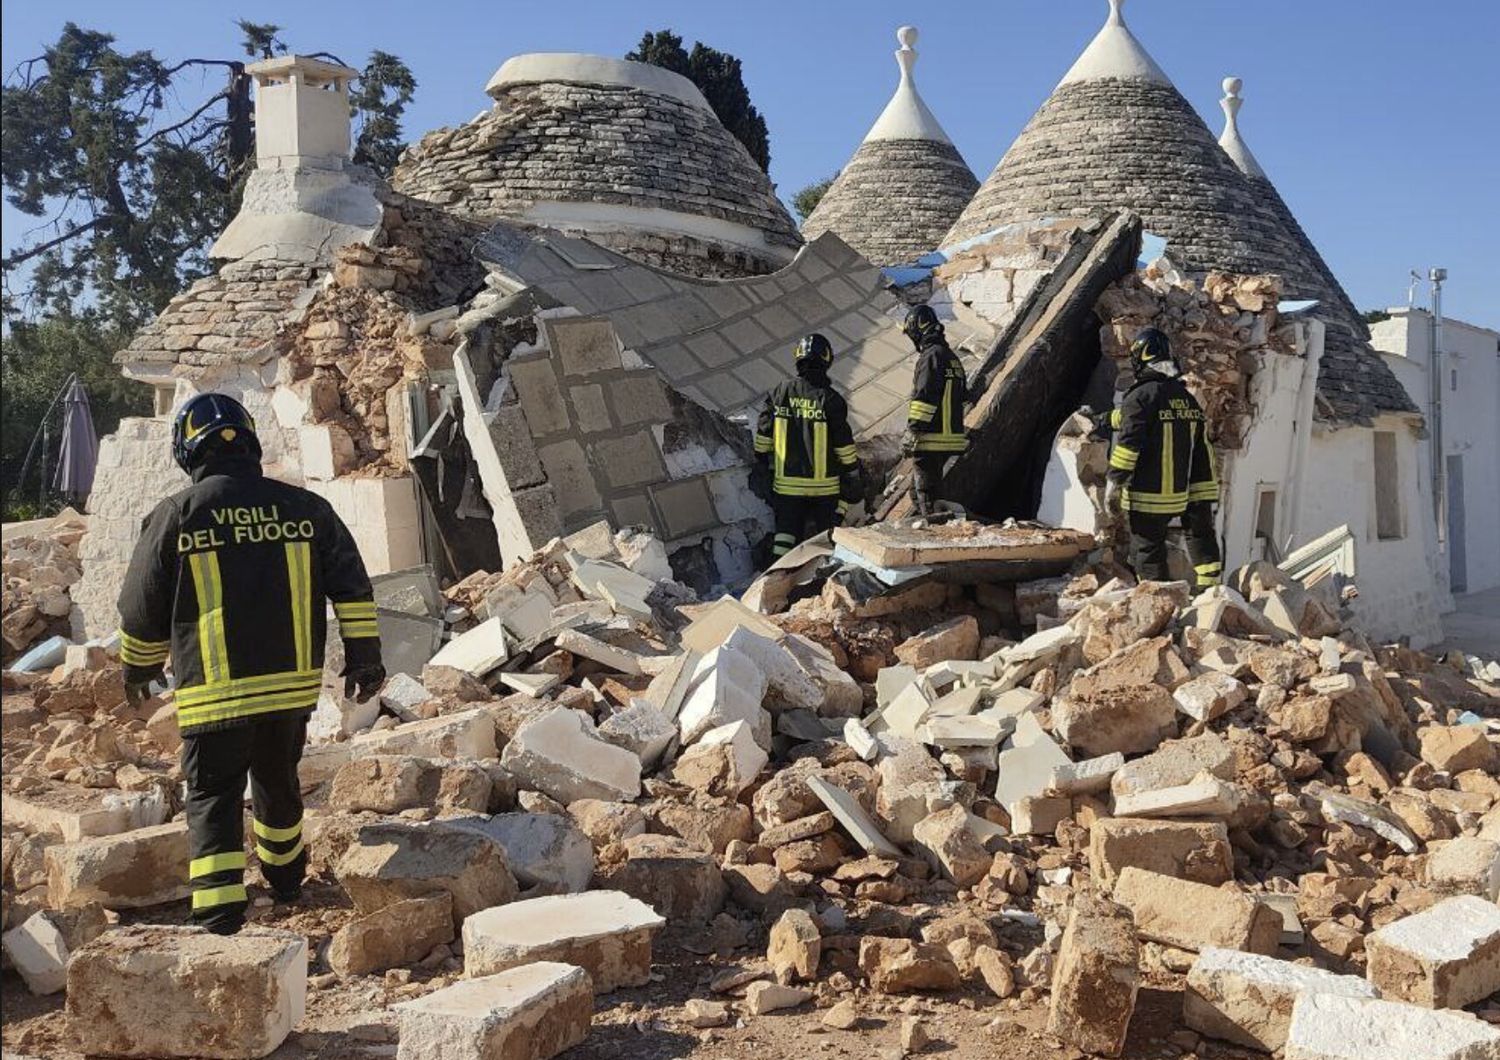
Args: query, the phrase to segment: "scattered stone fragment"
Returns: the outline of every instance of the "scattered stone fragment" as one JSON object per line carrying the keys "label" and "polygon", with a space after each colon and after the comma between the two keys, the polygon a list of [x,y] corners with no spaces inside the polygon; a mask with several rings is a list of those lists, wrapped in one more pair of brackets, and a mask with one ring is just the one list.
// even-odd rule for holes
{"label": "scattered stone fragment", "polygon": [[1184,785],[1117,796],[1115,800],[1115,812],[1121,816],[1146,817],[1231,817],[1239,810],[1244,801],[1244,794],[1240,788],[1208,774],[1201,774],[1196,779]]}
{"label": "scattered stone fragment", "polygon": [[1016,978],[1014,964],[1008,954],[988,945],[977,946],[971,960],[986,986],[997,998],[1004,999],[1010,997],[1016,990]]}
{"label": "scattered stone fragment", "polygon": [[1072,806],[1070,798],[1058,796],[1025,796],[1010,805],[1012,825],[1011,830],[1018,835],[1053,835],[1062,820],[1071,816]]}
{"label": "scattered stone fragment", "polygon": [[586,714],[563,707],[558,707],[523,724],[501,754],[501,764],[524,784],[546,794],[565,805],[578,799],[633,800],[640,792],[641,761],[637,756],[598,737]]}
{"label": "scattered stone fragment", "polygon": [[1205,722],[1215,719],[1239,706],[1248,699],[1248,691],[1243,682],[1228,674],[1210,671],[1179,686],[1173,693],[1173,698],[1179,710],[1198,721]]}
{"label": "scattered stone fragment", "polygon": [[1274,955],[1279,945],[1282,918],[1275,911],[1255,901],[1250,895],[1225,887],[1214,887],[1126,866],[1117,877],[1113,898],[1130,910],[1140,938],[1194,951],[1210,946]]}
{"label": "scattered stone fragment", "polygon": [[334,933],[328,953],[329,966],[340,976],[365,975],[391,968],[415,964],[436,947],[452,941],[455,936],[451,894],[442,893],[433,896],[397,901],[374,912],[351,920]]}
{"label": "scattered stone fragment", "polygon": [[673,766],[673,777],[680,782],[708,794],[734,798],[750,786],[769,760],[768,753],[758,744],[748,722],[739,720],[707,730],[699,737],[698,742],[687,748]]}
{"label": "scattered stone fragment", "polygon": [[902,663],[920,671],[941,661],[973,659],[977,654],[980,636],[978,624],[972,615],[963,615],[942,622],[906,640],[895,648],[895,656]]}
{"label": "scattered stone fragment", "polygon": [[1153,751],[1165,739],[1177,733],[1177,709],[1171,693],[1157,685],[1103,687],[1087,697],[1069,691],[1054,697],[1051,708],[1054,731],[1077,753],[1095,757],[1116,752],[1131,754]]}
{"label": "scattered stone fragment", "polygon": [[1096,793],[1108,789],[1112,777],[1124,764],[1124,756],[1117,751],[1106,755],[1081,761],[1054,766],[1048,780],[1047,791],[1054,794],[1071,796]]}
{"label": "scattered stone fragment", "polygon": [[1500,842],[1476,836],[1461,836],[1434,847],[1426,861],[1427,883],[1435,890],[1446,893],[1474,894],[1492,901],[1500,901]]}
{"label": "scattered stone fragment", "polygon": [[352,758],[380,755],[409,755],[421,758],[442,759],[480,760],[496,757],[495,725],[492,716],[482,708],[468,710],[399,725],[389,729],[361,733],[349,741],[349,753]]}
{"label": "scattered stone fragment", "polygon": [[1105,889],[1112,888],[1120,873],[1130,866],[1203,884],[1216,885],[1233,880],[1233,859],[1226,826],[1221,822],[1186,822],[1113,817],[1096,819],[1090,827],[1089,855],[1092,874]]}
{"label": "scattered stone fragment", "polygon": [[218,936],[196,928],[139,925],[111,930],[74,953],[68,965],[66,1009],[79,1048],[86,1054],[150,1058],[190,1057],[214,1060],[246,1060],[263,1057],[279,1047],[304,1014],[307,980],[307,944],[299,934],[250,926],[234,936]]}
{"label": "scattered stone fragment", "polygon": [[714,855],[695,848],[676,836],[646,834],[629,838],[600,851],[594,882],[595,887],[619,890],[645,903],[664,917],[695,923],[707,923],[722,909],[727,891],[725,880]]}
{"label": "scattered stone fragment", "polygon": [[1398,999],[1429,1008],[1460,1008],[1500,991],[1500,905],[1475,896],[1450,897],[1428,908],[1382,927],[1365,938],[1368,978],[1386,999]]}
{"label": "scattered stone fragment", "polygon": [[443,823],[449,826],[470,829],[495,841],[504,851],[506,862],[520,887],[554,893],[574,893],[586,890],[595,871],[594,846],[570,818],[556,813],[507,813],[486,817],[448,818]]}
{"label": "scattered stone fragment", "polygon": [[1073,906],[1060,946],[1053,976],[1047,1030],[1087,1052],[1108,1056],[1120,1056],[1134,1008],[1139,984],[1139,946],[1128,911],[1106,900],[1082,896]]}
{"label": "scattered stone fragment", "polygon": [[630,706],[613,714],[599,726],[597,732],[602,739],[628,750],[638,757],[644,770],[653,768],[678,734],[677,725],[651,703],[636,699]]}
{"label": "scattered stone fragment", "polygon": [[1458,725],[1454,726],[1431,726],[1420,731],[1421,757],[1436,769],[1451,773],[1457,773],[1472,769],[1495,772],[1497,755],[1494,744],[1488,739],[1482,726]]}
{"label": "scattered stone fragment", "polygon": [[583,968],[590,975],[595,993],[606,993],[622,987],[645,985],[650,979],[652,942],[666,921],[645,904],[619,891],[592,891],[587,893],[533,898],[477,912],[465,919],[462,930],[465,974],[472,979],[538,961],[554,961]]}
{"label": "scattered stone fragment", "polygon": [[48,905],[57,910],[74,909],[97,903],[107,909],[143,908],[175,901],[188,895],[188,829],[184,821],[47,847],[46,856]]}
{"label": "scattered stone fragment", "polygon": [[777,919],[770,932],[767,959],[779,982],[788,983],[796,979],[811,980],[816,979],[822,945],[821,934],[811,915],[802,909],[788,909]]}
{"label": "scattered stone fragment", "polygon": [[1420,848],[1420,843],[1400,817],[1380,804],[1330,791],[1319,791],[1318,795],[1322,814],[1327,819],[1366,828],[1392,843],[1407,854],[1415,854]]}
{"label": "scattered stone fragment", "polygon": [[501,847],[489,838],[473,831],[441,824],[418,825],[394,822],[369,825],[359,831],[356,843],[348,848],[335,867],[336,877],[361,913],[370,914],[401,900],[445,892],[451,895],[455,927],[475,911],[514,900],[519,890]]}
{"label": "scattered stone fragment", "polygon": [[698,1029],[707,1029],[725,1026],[730,1022],[731,1014],[727,1005],[722,1002],[693,998],[685,1004],[685,1016],[687,1024]]}
{"label": "scattered stone fragment", "polygon": [[809,989],[789,986],[767,981],[758,981],[750,984],[745,993],[747,1011],[752,1015],[764,1015],[774,1012],[799,1006],[812,999],[813,993]]}
{"label": "scattered stone fragment", "polygon": [[867,853],[890,857],[901,857],[901,851],[885,838],[871,817],[859,804],[858,800],[842,789],[817,776],[809,776],[805,784]]}
{"label": "scattered stone fragment", "polygon": [[587,972],[578,967],[552,962],[538,962],[484,977],[463,980],[416,999],[392,1006],[400,1017],[398,1060],[548,1060],[586,1038],[593,1013],[593,991]]}
{"label": "scattered stone fragment", "polygon": [[1132,794],[1187,784],[1204,772],[1224,780],[1232,780],[1235,775],[1235,761],[1232,748],[1224,738],[1213,732],[1205,732],[1199,736],[1169,741],[1150,754],[1125,764],[1111,779],[1111,790],[1116,796]]}
{"label": "scattered stone fragment", "polygon": [[1374,998],[1379,996],[1373,986],[1359,978],[1261,955],[1206,946],[1194,962],[1184,990],[1184,1022],[1203,1035],[1270,1052],[1284,1048],[1295,1002],[1305,993],[1323,993],[1355,998]]}
{"label": "scattered stone fragment", "polygon": [[1429,1010],[1399,1002],[1354,998],[1335,994],[1310,992],[1299,996],[1293,1008],[1284,1060],[1493,1060],[1500,1055],[1500,1030],[1462,1013]]}
{"label": "scattered stone fragment", "polygon": [[956,988],[962,979],[957,967],[945,947],[928,943],[917,943],[909,939],[897,939],[878,937],[864,937],[860,943],[858,963],[861,970],[869,981],[872,989],[879,993],[894,994],[922,991],[942,991]]}
{"label": "scattered stone fragment", "polygon": [[65,988],[69,948],[63,934],[47,912],[36,912],[23,923],[5,932],[0,939],[5,954],[22,978],[31,994],[42,995],[55,993]]}
{"label": "scattered stone fragment", "polygon": [[903,1017],[900,1028],[900,1045],[904,1054],[912,1054],[919,1053],[932,1043],[932,1039],[923,1021],[913,1016]]}

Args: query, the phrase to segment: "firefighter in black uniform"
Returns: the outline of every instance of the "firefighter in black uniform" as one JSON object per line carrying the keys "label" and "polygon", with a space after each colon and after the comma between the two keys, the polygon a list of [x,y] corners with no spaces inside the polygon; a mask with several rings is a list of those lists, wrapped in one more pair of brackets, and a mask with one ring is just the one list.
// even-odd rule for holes
{"label": "firefighter in black uniform", "polygon": [[277,901],[299,898],[307,856],[302,835],[303,808],[297,771],[309,715],[319,697],[326,627],[325,600],[331,600],[345,646],[345,694],[368,700],[384,681],[372,588],[351,534],[326,501],[306,490],[263,477],[254,422],[242,405],[225,395],[197,395],[182,408],[173,426],[173,456],[194,483],[157,506],[145,520],[119,599],[121,654],[130,701],[139,705],[171,657],[187,794],[193,921],[218,934],[232,934],[242,927],[247,904],[242,806],[248,772],[251,787],[256,856]]}
{"label": "firefighter in black uniform", "polygon": [[845,400],[834,389],[827,374],[834,354],[830,343],[822,334],[810,334],[798,342],[794,355],[797,378],[779,385],[769,394],[759,417],[754,443],[757,460],[757,489],[764,491],[763,481],[769,477],[768,501],[775,517],[773,560],[786,554],[799,542],[837,525],[850,505],[859,499],[863,482]]}
{"label": "firefighter in black uniform", "polygon": [[967,446],[966,430],[963,421],[966,398],[966,376],[962,364],[946,343],[943,327],[932,308],[924,304],[913,307],[906,316],[902,331],[912,342],[918,354],[908,412],[908,425],[903,440],[903,453],[913,459],[912,496],[916,513],[920,516],[930,515],[940,497],[944,468],[949,458],[964,452]]}
{"label": "firefighter in black uniform", "polygon": [[1149,327],[1136,336],[1130,351],[1135,380],[1110,418],[1115,434],[1109,465],[1105,504],[1111,511],[1127,513],[1132,567],[1140,580],[1169,580],[1166,534],[1173,519],[1182,519],[1197,589],[1218,585],[1223,570],[1213,515],[1218,498],[1216,463],[1203,410],[1182,382],[1165,333]]}

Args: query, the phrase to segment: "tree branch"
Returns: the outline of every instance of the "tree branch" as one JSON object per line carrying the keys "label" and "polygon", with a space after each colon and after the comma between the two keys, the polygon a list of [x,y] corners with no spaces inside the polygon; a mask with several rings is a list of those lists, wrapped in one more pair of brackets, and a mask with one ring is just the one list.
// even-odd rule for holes
{"label": "tree branch", "polygon": [[104,223],[106,218],[103,214],[89,221],[80,223],[58,236],[37,245],[18,252],[0,261],[0,268],[7,270],[34,258]]}
{"label": "tree branch", "polygon": [[133,151],[139,153],[154,141],[179,130],[192,123],[206,111],[219,102],[228,98],[228,93],[226,89],[211,97],[195,111],[176,124],[157,130],[134,146]]}

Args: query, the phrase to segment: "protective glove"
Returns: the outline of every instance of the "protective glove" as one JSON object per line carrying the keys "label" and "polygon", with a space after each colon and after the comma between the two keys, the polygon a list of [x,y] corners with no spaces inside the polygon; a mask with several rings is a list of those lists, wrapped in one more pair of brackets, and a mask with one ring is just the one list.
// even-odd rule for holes
{"label": "protective glove", "polygon": [[919,435],[914,430],[907,428],[903,433],[901,445],[901,449],[903,456],[908,457],[914,456],[918,450]]}
{"label": "protective glove", "polygon": [[1106,510],[1111,513],[1118,515],[1123,511],[1123,492],[1124,488],[1123,483],[1110,478],[1107,482],[1104,499]]}
{"label": "protective glove", "polygon": [[386,679],[386,670],[380,662],[358,666],[347,666],[341,675],[344,679],[344,698],[352,698],[361,703],[366,702],[381,689]]}
{"label": "protective glove", "polygon": [[128,669],[128,677],[125,684],[126,701],[132,711],[139,711],[151,697],[150,686],[153,681],[164,681],[164,670],[160,664],[149,669],[139,669],[132,667]]}
{"label": "protective glove", "polygon": [[764,461],[757,460],[751,465],[748,484],[750,490],[756,497],[769,504],[772,494],[772,478],[770,470]]}

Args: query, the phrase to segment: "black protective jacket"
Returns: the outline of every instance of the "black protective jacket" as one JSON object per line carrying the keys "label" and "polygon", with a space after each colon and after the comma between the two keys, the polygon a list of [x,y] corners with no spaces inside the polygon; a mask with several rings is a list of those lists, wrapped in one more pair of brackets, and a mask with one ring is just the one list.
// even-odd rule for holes
{"label": "black protective jacket", "polygon": [[1130,511],[1163,515],[1180,515],[1190,502],[1214,502],[1218,500],[1216,462],[1203,410],[1180,379],[1147,370],[1142,371],[1110,418],[1115,431],[1108,476],[1123,485],[1123,506]]}
{"label": "black protective jacket", "polygon": [[264,477],[258,462],[246,456],[211,461],[194,474],[194,484],[160,503],[145,520],[119,599],[121,652],[128,681],[144,680],[170,657],[177,687],[174,698],[183,735],[243,724],[269,714],[311,710],[319,695],[327,621],[325,601],[332,601],[350,666],[379,663],[380,649],[372,587],[351,534],[326,500],[306,490]]}
{"label": "black protective jacket", "polygon": [[908,427],[917,436],[916,449],[918,453],[961,453],[967,445],[964,415],[966,396],[966,375],[960,360],[942,339],[933,339],[919,348],[908,415]]}
{"label": "black protective jacket", "polygon": [[811,366],[799,366],[798,378],[778,385],[768,396],[759,417],[754,445],[757,458],[770,461],[773,493],[784,496],[807,497],[833,497],[850,492],[840,484],[858,480],[859,463],[844,398],[836,392],[826,374]]}

